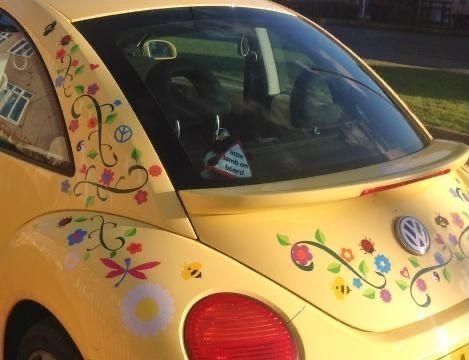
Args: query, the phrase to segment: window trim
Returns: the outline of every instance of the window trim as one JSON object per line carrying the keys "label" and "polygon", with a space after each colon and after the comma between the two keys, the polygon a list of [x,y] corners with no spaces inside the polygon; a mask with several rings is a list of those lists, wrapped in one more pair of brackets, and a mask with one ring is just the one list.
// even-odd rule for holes
{"label": "window trim", "polygon": [[52,91],[51,96],[55,101],[59,111],[57,115],[59,117],[56,123],[61,129],[62,136],[65,138],[69,162],[63,168],[52,165],[44,161],[39,160],[22,153],[15,148],[8,147],[0,143],[0,151],[5,153],[15,158],[40,167],[55,173],[69,177],[73,177],[76,172],[76,168],[74,156],[65,120],[61,102],[55,89],[52,78],[50,76],[48,68],[41,53],[27,31],[25,29],[14,16],[0,7],[0,16],[4,15],[10,18],[14,24],[17,30],[21,32],[23,36],[29,43],[33,51],[31,55],[36,54],[40,60],[39,62],[49,82]]}
{"label": "window trim", "polygon": [[[3,95],[0,99],[0,118],[1,118],[16,126],[20,126],[24,115],[29,104],[29,103],[34,96],[32,93],[8,81],[7,86],[7,94]],[[10,116],[20,99],[22,99],[26,101],[22,108],[17,121],[13,120]],[[13,94],[18,96],[11,108],[7,116],[1,114],[2,111],[9,99]],[[19,93],[14,91],[15,89],[19,89]],[[11,89],[8,89],[8,85],[12,87]],[[30,94],[30,96],[25,96],[25,94]]]}

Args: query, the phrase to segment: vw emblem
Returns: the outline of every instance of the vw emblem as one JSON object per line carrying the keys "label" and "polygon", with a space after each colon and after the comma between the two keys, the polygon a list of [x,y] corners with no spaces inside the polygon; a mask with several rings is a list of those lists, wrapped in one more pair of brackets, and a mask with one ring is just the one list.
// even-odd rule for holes
{"label": "vw emblem", "polygon": [[430,245],[430,237],[426,228],[420,221],[409,216],[398,218],[395,223],[395,231],[397,235],[398,239],[403,247],[408,251],[413,254],[418,255],[423,255],[429,251]]}

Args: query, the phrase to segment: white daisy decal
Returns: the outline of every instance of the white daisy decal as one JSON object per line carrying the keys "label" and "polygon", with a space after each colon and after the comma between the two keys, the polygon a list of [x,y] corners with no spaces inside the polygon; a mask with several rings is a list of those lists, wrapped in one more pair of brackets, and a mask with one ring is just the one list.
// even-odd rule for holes
{"label": "white daisy decal", "polygon": [[129,291],[129,292],[122,302],[121,309],[123,321],[126,326],[134,335],[143,337],[154,336],[166,328],[172,318],[174,311],[173,301],[168,291],[160,286],[146,283],[138,286]]}

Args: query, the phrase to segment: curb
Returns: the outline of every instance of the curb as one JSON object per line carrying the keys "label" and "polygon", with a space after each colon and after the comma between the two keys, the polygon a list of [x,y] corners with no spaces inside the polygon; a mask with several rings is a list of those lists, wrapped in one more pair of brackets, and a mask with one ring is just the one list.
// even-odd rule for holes
{"label": "curb", "polygon": [[464,143],[469,145],[469,134],[462,133],[454,131],[439,127],[426,125],[426,127],[435,138],[436,138],[455,141]]}

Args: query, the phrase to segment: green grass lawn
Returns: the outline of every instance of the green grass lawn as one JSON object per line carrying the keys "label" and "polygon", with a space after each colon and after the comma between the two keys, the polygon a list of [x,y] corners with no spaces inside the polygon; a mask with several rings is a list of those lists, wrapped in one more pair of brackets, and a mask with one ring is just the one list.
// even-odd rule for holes
{"label": "green grass lawn", "polygon": [[469,75],[460,74],[446,71],[395,66],[386,64],[384,65],[372,65],[373,67],[403,99],[417,116],[426,124],[438,126],[462,132],[469,133]]}

